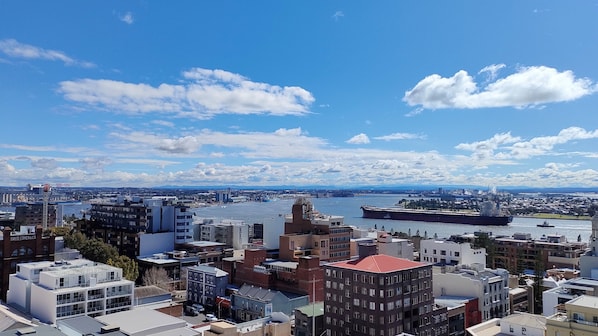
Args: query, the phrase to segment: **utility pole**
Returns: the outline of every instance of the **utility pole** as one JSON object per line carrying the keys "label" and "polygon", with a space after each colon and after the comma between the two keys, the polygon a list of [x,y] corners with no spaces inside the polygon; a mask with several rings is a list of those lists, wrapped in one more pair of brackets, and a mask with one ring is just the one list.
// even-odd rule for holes
{"label": "utility pole", "polygon": [[47,230],[48,226],[48,204],[51,191],[51,188],[49,184],[45,184],[43,187],[43,206],[42,213],[43,211],[42,217],[43,215],[42,222],[42,226],[44,231]]}

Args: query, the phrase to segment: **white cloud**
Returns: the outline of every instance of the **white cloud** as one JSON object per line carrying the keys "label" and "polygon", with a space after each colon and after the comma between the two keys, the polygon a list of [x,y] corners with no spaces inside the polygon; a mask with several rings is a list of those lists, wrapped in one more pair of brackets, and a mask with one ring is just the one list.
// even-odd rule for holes
{"label": "white cloud", "polygon": [[413,134],[409,133],[393,133],[391,134],[383,136],[375,137],[374,138],[374,139],[379,140],[389,141],[396,140],[400,140],[419,139],[423,139],[426,137],[422,135]]}
{"label": "white cloud", "polygon": [[[403,100],[409,105],[429,109],[456,108],[469,108],[510,107],[522,108],[549,103],[571,101],[596,92],[596,84],[586,78],[576,78],[571,70],[560,72],[553,68],[542,66],[533,66],[531,67],[522,67],[515,73],[492,82],[480,89],[475,82],[473,77],[463,70],[459,71],[452,77],[446,78],[436,74],[428,76],[422,80],[411,90],[406,92]],[[500,64],[483,68],[483,72],[494,71],[500,68]]]}
{"label": "white cloud", "polygon": [[598,130],[590,131],[586,131],[585,129],[578,127],[570,127],[560,131],[557,136],[551,136],[537,137],[527,141],[514,143],[510,148],[510,155],[515,158],[520,159],[528,158],[533,156],[546,155],[557,145],[561,145],[571,141],[593,139],[598,138]]}
{"label": "white cloud", "polygon": [[31,45],[21,43],[14,39],[4,39],[0,41],[0,52],[14,58],[31,59],[38,59],[54,61],[61,61],[66,65],[70,65],[84,67],[86,68],[95,67],[95,64],[89,62],[76,60],[68,56],[63,52],[55,50],[41,48]]}
{"label": "white cloud", "polygon": [[486,140],[470,143],[462,143],[454,147],[457,149],[469,151],[473,152],[472,157],[478,160],[488,159],[494,156],[496,150],[502,146],[506,144],[511,144],[521,140],[520,138],[511,136],[510,132],[507,133],[497,134],[491,138]]}
{"label": "white cloud", "polygon": [[[486,140],[470,143],[461,143],[454,148],[472,152],[472,158],[479,161],[488,160],[520,160],[543,155],[560,155],[557,153],[553,153],[554,146],[562,145],[572,141],[594,139],[598,138],[598,130],[590,131],[577,127],[570,127],[560,131],[556,136],[545,136],[533,138],[527,141],[523,141],[520,137],[513,136],[509,133],[496,134],[491,138]],[[576,153],[588,157],[588,153]],[[576,154],[570,151],[569,155],[576,155]]]}
{"label": "white cloud", "polygon": [[482,74],[486,73],[488,77],[487,81],[493,81],[496,79],[498,71],[506,66],[505,64],[494,64],[485,67],[478,72],[478,74]]}
{"label": "white cloud", "polygon": [[370,143],[370,139],[369,138],[366,134],[362,133],[359,134],[354,136],[348,140],[347,139],[346,143],[353,144],[366,144]]}
{"label": "white cloud", "polygon": [[126,23],[130,25],[134,23],[134,18],[132,13],[130,12],[128,12],[120,16],[119,17],[119,18],[121,21]]}
{"label": "white cloud", "polygon": [[195,68],[183,73],[183,77],[186,81],[182,84],[161,84],[156,87],[141,83],[136,84],[104,79],[85,79],[61,82],[59,90],[67,100],[93,107],[109,110],[115,113],[139,114],[144,113],[168,113],[183,117],[202,119],[212,118],[215,114],[244,114],[301,115],[309,113],[309,105],[315,101],[312,94],[302,88],[293,86],[284,87],[251,81],[240,75],[222,70],[214,70]]}
{"label": "white cloud", "polygon": [[341,11],[336,11],[332,16],[332,18],[336,21],[338,21],[340,18],[344,17],[344,13]]}
{"label": "white cloud", "polygon": [[43,159],[32,160],[31,162],[31,166],[35,168],[48,169],[54,169],[58,167],[58,163],[55,159],[45,158],[41,158]]}
{"label": "white cloud", "polygon": [[171,128],[172,128],[176,125],[172,122],[163,120],[154,120],[150,123],[157,125],[166,127]]}

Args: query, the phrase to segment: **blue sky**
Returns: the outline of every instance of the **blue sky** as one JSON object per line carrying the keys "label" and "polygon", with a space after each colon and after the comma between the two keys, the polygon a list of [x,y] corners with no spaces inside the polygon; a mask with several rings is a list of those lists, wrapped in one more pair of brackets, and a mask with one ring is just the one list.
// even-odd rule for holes
{"label": "blue sky", "polygon": [[494,3],[475,1],[251,1],[50,1],[0,1],[0,109],[3,119],[0,143],[0,185],[21,186],[31,183],[77,186],[329,186],[450,185],[560,187],[598,187],[598,66],[598,1],[509,1]]}

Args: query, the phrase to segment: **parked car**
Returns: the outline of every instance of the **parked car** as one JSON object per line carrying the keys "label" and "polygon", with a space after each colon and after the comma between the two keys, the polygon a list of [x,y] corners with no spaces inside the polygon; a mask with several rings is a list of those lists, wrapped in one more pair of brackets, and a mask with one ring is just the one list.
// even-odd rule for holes
{"label": "parked car", "polygon": [[195,308],[191,306],[187,306],[185,309],[185,314],[189,316],[198,316],[199,314],[199,313]]}
{"label": "parked car", "polygon": [[200,304],[193,304],[192,307],[196,310],[201,313],[205,311],[205,308]]}
{"label": "parked car", "polygon": [[216,321],[219,319],[213,314],[209,313],[205,315],[206,317],[205,321]]}

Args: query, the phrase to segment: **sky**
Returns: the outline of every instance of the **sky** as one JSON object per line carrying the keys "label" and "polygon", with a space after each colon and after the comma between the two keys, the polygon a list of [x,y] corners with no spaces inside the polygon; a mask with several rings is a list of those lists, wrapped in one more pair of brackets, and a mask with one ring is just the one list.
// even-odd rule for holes
{"label": "sky", "polygon": [[399,1],[61,1],[4,0],[0,2],[0,109],[3,127],[0,133],[0,186],[24,186],[29,183],[77,187],[234,186],[243,187],[311,186],[334,187],[383,187],[403,185],[509,187],[598,187],[598,1],[589,1]]}

